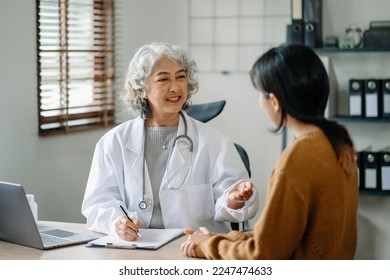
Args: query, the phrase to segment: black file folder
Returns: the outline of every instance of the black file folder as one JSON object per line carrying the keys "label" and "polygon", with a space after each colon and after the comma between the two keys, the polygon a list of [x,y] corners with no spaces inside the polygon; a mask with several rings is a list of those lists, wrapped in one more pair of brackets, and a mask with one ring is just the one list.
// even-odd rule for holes
{"label": "black file folder", "polygon": [[322,46],[322,0],[303,0],[303,11],[304,33],[303,35],[304,39],[304,44],[310,47],[315,48]]}
{"label": "black file folder", "polygon": [[317,36],[316,31],[317,33],[317,23],[313,22],[305,22],[304,25],[304,36],[303,34],[304,40],[304,44],[312,48],[316,48],[319,45]]}
{"label": "black file folder", "polygon": [[379,96],[381,92],[379,80],[375,79],[367,79],[364,81],[365,111],[365,117],[368,118],[379,118],[380,116],[380,100]]}
{"label": "black file folder", "polygon": [[303,0],[291,0],[291,9],[292,21],[290,25],[287,25],[287,42],[290,43],[303,44],[304,42],[304,36],[303,38],[304,30],[304,25],[302,16],[303,14]]}
{"label": "black file folder", "polygon": [[292,24],[291,25],[287,25],[287,42],[290,43],[299,44],[303,44],[303,38],[304,40],[303,33],[303,21],[301,20],[292,20]]}
{"label": "black file folder", "polygon": [[357,152],[357,156],[356,160],[358,169],[358,185],[360,190],[363,190],[364,188],[364,152],[360,151],[361,152]]}
{"label": "black file folder", "polygon": [[383,191],[390,191],[390,147],[386,147],[386,148],[379,152],[380,164],[380,173],[381,177],[380,178],[380,189]]}
{"label": "black file folder", "polygon": [[354,117],[363,117],[364,115],[364,100],[365,102],[364,95],[364,80],[360,79],[350,79],[349,82],[349,99],[348,103],[349,107],[349,116]]}
{"label": "black file folder", "polygon": [[379,153],[370,150],[366,150],[362,152],[364,164],[363,162],[363,169],[364,171],[361,178],[363,179],[362,186],[364,190],[371,190],[375,191],[379,190],[379,184],[378,179],[380,178],[379,159]]}
{"label": "black file folder", "polygon": [[382,90],[382,116],[385,118],[390,118],[390,79],[383,79],[381,88]]}

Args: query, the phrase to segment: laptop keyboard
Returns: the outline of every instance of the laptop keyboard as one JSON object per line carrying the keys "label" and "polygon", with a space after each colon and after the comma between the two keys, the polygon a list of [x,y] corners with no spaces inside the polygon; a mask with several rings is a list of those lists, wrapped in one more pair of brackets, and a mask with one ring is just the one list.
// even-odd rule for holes
{"label": "laptop keyboard", "polygon": [[68,240],[54,236],[41,233],[40,236],[41,234],[42,241],[45,246],[49,246],[61,244],[69,242]]}

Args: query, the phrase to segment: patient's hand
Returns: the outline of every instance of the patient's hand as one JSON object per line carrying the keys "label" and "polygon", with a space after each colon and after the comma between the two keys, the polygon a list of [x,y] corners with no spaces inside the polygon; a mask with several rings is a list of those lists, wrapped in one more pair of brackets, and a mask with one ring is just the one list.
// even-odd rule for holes
{"label": "patient's hand", "polygon": [[188,236],[186,241],[182,243],[181,247],[180,248],[183,255],[189,257],[197,257],[195,250],[196,245],[200,242],[199,241],[211,235],[210,231],[205,227],[201,227],[200,230],[195,231],[191,229],[186,229],[185,228],[184,233]]}

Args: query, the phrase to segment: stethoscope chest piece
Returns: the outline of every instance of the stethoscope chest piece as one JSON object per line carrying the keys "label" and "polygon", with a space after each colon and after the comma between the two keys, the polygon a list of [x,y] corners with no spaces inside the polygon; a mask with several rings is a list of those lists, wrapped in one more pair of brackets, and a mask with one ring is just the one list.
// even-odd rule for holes
{"label": "stethoscope chest piece", "polygon": [[147,205],[146,201],[143,200],[139,202],[139,208],[142,210],[146,210],[147,206]]}
{"label": "stethoscope chest piece", "polygon": [[139,208],[144,211],[148,209],[151,204],[150,200],[148,199],[144,199],[140,201],[139,204]]}

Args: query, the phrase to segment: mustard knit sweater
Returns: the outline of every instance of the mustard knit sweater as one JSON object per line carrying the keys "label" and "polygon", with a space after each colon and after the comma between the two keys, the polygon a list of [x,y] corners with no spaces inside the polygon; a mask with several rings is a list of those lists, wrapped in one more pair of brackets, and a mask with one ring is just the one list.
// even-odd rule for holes
{"label": "mustard knit sweater", "polygon": [[197,257],[212,259],[354,259],[357,240],[357,223],[358,189],[357,169],[348,177],[337,161],[335,153],[323,132],[319,130],[304,135],[297,139],[287,147],[273,168],[269,183],[265,206],[259,219],[251,232],[232,231],[226,235],[212,235],[200,241],[196,248]]}

